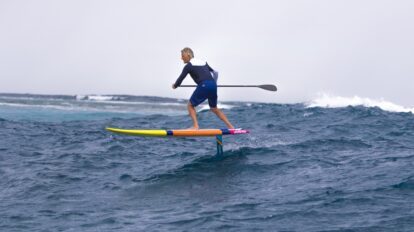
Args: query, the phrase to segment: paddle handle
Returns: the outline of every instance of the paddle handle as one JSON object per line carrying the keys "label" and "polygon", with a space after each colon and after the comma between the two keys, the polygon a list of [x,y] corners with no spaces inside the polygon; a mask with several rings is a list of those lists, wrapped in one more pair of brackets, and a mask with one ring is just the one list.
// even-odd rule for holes
{"label": "paddle handle", "polygon": [[[270,91],[277,91],[277,87],[274,85],[267,84],[265,85],[217,85],[217,87],[255,87]],[[182,85],[178,87],[198,87],[195,85]]]}

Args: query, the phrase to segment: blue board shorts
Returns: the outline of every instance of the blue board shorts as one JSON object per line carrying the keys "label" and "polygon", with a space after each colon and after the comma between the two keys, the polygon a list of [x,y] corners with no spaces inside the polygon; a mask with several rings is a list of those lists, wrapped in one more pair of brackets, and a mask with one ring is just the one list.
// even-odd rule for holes
{"label": "blue board shorts", "polygon": [[192,95],[189,101],[190,101],[191,105],[195,107],[204,102],[207,98],[210,108],[216,108],[217,106],[217,85],[215,81],[213,80],[205,80],[200,83],[195,90]]}

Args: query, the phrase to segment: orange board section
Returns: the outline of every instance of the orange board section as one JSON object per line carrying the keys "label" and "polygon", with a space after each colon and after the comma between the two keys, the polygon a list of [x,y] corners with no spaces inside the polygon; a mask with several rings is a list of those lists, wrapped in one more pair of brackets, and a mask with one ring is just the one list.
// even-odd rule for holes
{"label": "orange board section", "polygon": [[201,129],[199,130],[172,130],[174,136],[209,136],[222,135],[222,130],[220,129]]}

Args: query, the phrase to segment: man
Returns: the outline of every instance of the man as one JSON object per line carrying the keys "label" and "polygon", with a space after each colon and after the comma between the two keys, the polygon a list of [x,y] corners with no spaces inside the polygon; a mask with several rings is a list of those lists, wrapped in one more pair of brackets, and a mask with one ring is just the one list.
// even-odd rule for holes
{"label": "man", "polygon": [[196,113],[195,107],[202,103],[207,99],[211,110],[213,112],[224,122],[229,129],[234,129],[233,125],[229,122],[227,118],[221,110],[217,108],[217,85],[210,72],[214,71],[207,63],[194,59],[194,53],[190,48],[186,47],[181,52],[181,58],[186,65],[185,66],[181,74],[176,81],[172,86],[173,90],[180,86],[185,77],[186,77],[188,73],[197,84],[197,87],[193,93],[189,101],[187,106],[189,114],[192,119],[193,123],[193,127],[188,129],[199,129]]}

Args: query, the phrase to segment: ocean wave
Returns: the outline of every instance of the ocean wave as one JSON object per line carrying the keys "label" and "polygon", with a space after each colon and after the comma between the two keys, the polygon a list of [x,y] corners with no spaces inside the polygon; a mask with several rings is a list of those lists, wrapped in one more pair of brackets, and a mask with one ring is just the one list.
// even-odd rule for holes
{"label": "ocean wave", "polygon": [[[185,107],[186,104],[177,100],[177,101],[173,102],[169,99],[166,101],[159,101],[163,99],[158,99],[158,97],[149,97],[129,96],[131,97],[123,96],[101,95],[76,95],[76,100],[80,102],[89,102],[99,104],[104,104],[132,106],[140,105],[149,106],[160,106]],[[155,98],[155,100],[151,98]]]}
{"label": "ocean wave", "polygon": [[315,151],[316,149],[320,152],[329,152],[336,151],[334,152],[345,151],[352,151],[363,150],[371,148],[372,146],[358,139],[346,139],[342,138],[340,139],[315,139],[307,140],[294,144],[288,145],[290,149],[288,150],[295,150],[303,152],[304,151]]}
{"label": "ocean wave", "polygon": [[4,106],[17,107],[32,107],[32,105],[25,104],[13,103],[6,103],[0,102],[0,106]]}
{"label": "ocean wave", "polygon": [[[112,110],[113,107],[116,111],[129,112],[131,107],[142,106],[149,109],[162,108],[170,108],[182,110],[186,108],[187,100],[160,97],[148,96],[116,95],[76,95],[72,96],[58,95],[44,95],[22,94],[0,94],[0,105],[15,107],[37,107],[61,110],[87,111],[92,110],[106,111],[105,108]],[[236,106],[233,104],[218,104],[218,107],[222,109],[231,109]],[[197,111],[202,111],[209,110],[208,104],[201,104]],[[134,109],[135,112],[138,109]]]}
{"label": "ocean wave", "polygon": [[[227,155],[219,156],[214,156],[208,155],[200,157],[176,169],[165,172],[166,173],[156,174],[147,178],[142,181],[147,182],[156,182],[165,180],[169,180],[177,178],[182,178],[190,176],[193,176],[198,173],[202,173],[208,169],[212,168],[212,169],[216,168],[219,163],[225,160],[229,159],[233,160],[242,157],[238,157],[234,154],[231,156]],[[244,156],[244,154],[239,154],[240,156]],[[180,155],[182,154],[177,154]]]}
{"label": "ocean wave", "polygon": [[35,101],[22,100],[18,101],[8,101],[0,102],[0,106],[9,107],[17,109],[34,110],[49,110],[67,112],[75,113],[78,112],[107,113],[114,113],[152,114],[179,115],[186,113],[185,108],[185,104],[181,103],[165,102],[135,102],[113,101],[102,101],[98,102],[86,101]]}
{"label": "ocean wave", "polygon": [[158,106],[186,106],[186,104],[182,103],[163,102],[151,102],[133,101],[120,101],[104,100],[100,100],[98,101],[94,101],[92,102],[98,104],[102,104],[121,105],[132,105],[130,106],[137,105],[141,105]]}
{"label": "ocean wave", "polygon": [[134,102],[164,102],[168,103],[181,102],[185,102],[185,100],[183,99],[169,98],[165,97],[153,96],[148,96],[126,95],[115,95],[107,94],[99,95],[92,94],[88,95],[78,95],[72,96],[72,100],[73,99],[80,101],[90,101],[95,102],[108,101],[115,102],[119,101]]}
{"label": "ocean wave", "polygon": [[[135,178],[134,182],[140,182],[153,183],[163,181],[168,181],[178,179],[183,179],[196,176],[199,174],[213,173],[223,169],[228,169],[231,167],[237,167],[233,170],[249,169],[259,171],[272,169],[291,162],[289,161],[282,160],[275,163],[246,163],[246,158],[250,155],[257,155],[274,154],[275,150],[268,148],[240,147],[237,149],[226,150],[223,155],[205,155],[194,159],[183,165],[159,174],[154,174],[144,179],[139,180]],[[172,155],[175,157],[186,157],[190,158],[196,154],[185,152]],[[121,176],[120,178],[125,178]]]}
{"label": "ocean wave", "polygon": [[[217,108],[222,109],[231,109],[235,107],[235,105],[225,104],[223,104],[219,103],[218,105],[217,103]],[[208,104],[203,104],[203,106],[202,104],[198,110],[198,112],[209,110],[210,110],[210,108]]]}
{"label": "ocean wave", "polygon": [[411,177],[399,183],[392,186],[394,188],[404,190],[414,190],[414,177]]}
{"label": "ocean wave", "polygon": [[99,101],[114,101],[123,100],[126,98],[121,96],[102,95],[76,95],[75,98],[77,100],[82,100]]}
{"label": "ocean wave", "polygon": [[337,108],[351,106],[377,107],[385,111],[396,112],[409,112],[414,113],[414,108],[409,108],[387,101],[383,99],[378,100],[374,99],[360,97],[358,96],[348,97],[334,96],[324,93],[319,95],[317,98],[306,104],[306,106],[310,108],[314,107],[333,108]]}
{"label": "ocean wave", "polygon": [[0,93],[0,99],[19,100],[29,100],[27,101],[41,100],[56,101],[69,100],[73,99],[73,96],[69,95],[53,95],[33,94],[17,94],[11,93],[7,94],[3,93]]}
{"label": "ocean wave", "polygon": [[37,100],[39,99],[34,97],[18,96],[8,96],[0,95],[0,99],[5,100],[19,100],[30,101]]}
{"label": "ocean wave", "polygon": [[108,110],[102,109],[98,109],[91,107],[83,107],[72,105],[65,104],[63,105],[42,104],[36,105],[32,104],[12,103],[0,103],[0,106],[5,106],[23,108],[32,108],[49,109],[54,110],[69,111],[88,112],[86,111],[101,112],[115,112],[119,113],[120,112],[122,113],[123,111]]}

